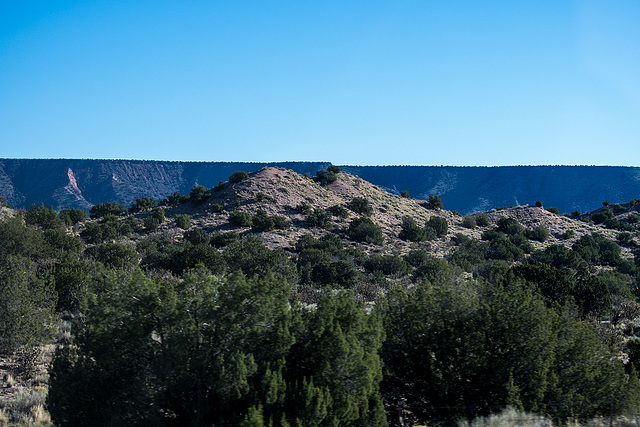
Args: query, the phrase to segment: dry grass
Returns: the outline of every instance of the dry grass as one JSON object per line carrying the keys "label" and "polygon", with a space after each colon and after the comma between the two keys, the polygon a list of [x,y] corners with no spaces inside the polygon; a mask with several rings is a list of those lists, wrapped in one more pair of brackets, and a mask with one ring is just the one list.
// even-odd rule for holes
{"label": "dry grass", "polygon": [[51,419],[49,413],[45,410],[46,390],[35,390],[31,392],[21,391],[14,394],[12,398],[4,398],[0,399],[0,425],[33,425],[46,426],[51,424]]}
{"label": "dry grass", "polygon": [[[0,426],[8,425],[13,426],[51,426],[51,418],[46,409],[46,397],[48,393],[48,385],[49,378],[48,367],[51,362],[55,347],[55,343],[29,351],[0,355]],[[28,363],[33,364],[26,370],[22,357],[26,354],[29,358]]]}
{"label": "dry grass", "polygon": [[[458,423],[458,427],[554,427],[555,425],[552,420],[544,416],[525,412],[511,407],[503,409],[500,413],[490,415],[486,417],[478,417],[471,421],[463,420]],[[640,419],[631,419],[626,417],[618,416],[613,418],[605,417],[600,417],[589,420],[585,423],[580,423],[576,421],[563,424],[568,427],[605,427],[609,426],[622,427],[636,427],[640,426]]]}
{"label": "dry grass", "polygon": [[37,405],[31,408],[31,412],[32,418],[34,423],[39,424],[51,424],[51,418],[50,414],[46,411],[42,405]]}
{"label": "dry grass", "polygon": [[546,417],[529,413],[509,407],[501,411],[500,413],[491,415],[486,417],[477,417],[470,423],[466,420],[458,423],[458,427],[538,427],[553,427],[554,423]]}

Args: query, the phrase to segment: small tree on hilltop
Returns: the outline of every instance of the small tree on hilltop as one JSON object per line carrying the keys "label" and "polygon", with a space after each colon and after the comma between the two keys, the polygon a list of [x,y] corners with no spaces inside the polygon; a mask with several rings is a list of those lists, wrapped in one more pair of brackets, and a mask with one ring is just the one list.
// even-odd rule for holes
{"label": "small tree on hilltop", "polygon": [[432,209],[434,210],[439,209],[443,209],[443,204],[442,199],[438,196],[434,195],[430,195],[428,196],[427,207],[428,209]]}
{"label": "small tree on hilltop", "polygon": [[247,172],[243,171],[235,171],[229,178],[229,182],[233,184],[241,182],[248,179],[249,177]]}
{"label": "small tree on hilltop", "polygon": [[336,181],[337,177],[336,173],[331,171],[320,170],[316,172],[317,180],[322,184],[330,184]]}
{"label": "small tree on hilltop", "polygon": [[165,203],[167,206],[174,207],[187,202],[189,200],[189,196],[185,195],[183,195],[177,191],[172,194],[168,196]]}
{"label": "small tree on hilltop", "polygon": [[401,197],[404,198],[411,199],[410,194],[408,190],[403,190],[401,193]]}
{"label": "small tree on hilltop", "polygon": [[546,209],[549,212],[559,216],[561,215],[561,213],[557,207],[550,207]]}
{"label": "small tree on hilltop", "polygon": [[618,214],[624,211],[625,209],[619,204],[614,204],[612,208],[614,214]]}

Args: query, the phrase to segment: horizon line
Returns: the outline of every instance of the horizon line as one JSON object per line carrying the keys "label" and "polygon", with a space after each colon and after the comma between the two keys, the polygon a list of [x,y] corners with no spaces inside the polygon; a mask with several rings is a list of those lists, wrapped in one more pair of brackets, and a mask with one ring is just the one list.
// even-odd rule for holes
{"label": "horizon line", "polygon": [[6,157],[0,157],[0,160],[27,160],[31,161],[35,160],[72,161],[126,161],[149,162],[182,163],[228,163],[263,164],[294,163],[325,163],[342,167],[425,167],[458,168],[473,167],[482,168],[515,167],[607,167],[638,168],[640,166],[626,165],[596,164],[520,164],[486,165],[417,164],[341,164],[323,160],[275,160],[253,161],[231,160],[177,160],[155,159],[121,158],[72,158],[68,157],[52,158]]}

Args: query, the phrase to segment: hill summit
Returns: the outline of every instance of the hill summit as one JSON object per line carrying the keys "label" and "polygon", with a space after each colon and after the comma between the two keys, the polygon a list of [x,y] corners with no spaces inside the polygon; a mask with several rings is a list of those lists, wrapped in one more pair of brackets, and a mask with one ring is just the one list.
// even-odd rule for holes
{"label": "hill summit", "polygon": [[[485,231],[493,229],[504,218],[513,218],[526,229],[544,228],[550,234],[542,241],[532,240],[533,249],[543,249],[550,245],[570,246],[583,236],[598,232],[614,241],[619,230],[588,221],[581,221],[579,217],[562,216],[540,206],[527,205],[493,209],[481,215],[487,218],[487,224],[470,227],[467,221],[468,217],[475,218],[479,215],[465,217],[454,211],[430,206],[428,201],[398,196],[357,176],[339,171],[334,182],[324,183],[309,174],[303,175],[292,170],[278,167],[266,167],[246,175],[246,179],[235,183],[226,181],[209,190],[209,196],[203,204],[183,203],[165,210],[170,221],[164,222],[154,233],[173,240],[182,240],[185,231],[175,225],[174,218],[187,214],[190,219],[189,229],[202,229],[209,234],[233,231],[243,235],[258,233],[262,241],[271,249],[291,250],[303,235],[309,234],[319,239],[329,231],[348,241],[352,220],[364,216],[381,230],[382,240],[376,243],[366,240],[350,244],[370,254],[384,254],[403,255],[416,248],[424,249],[442,258],[456,246],[456,235],[480,240]],[[443,234],[418,242],[399,237],[408,217],[422,228],[434,218],[441,218],[447,226]],[[250,222],[234,223],[238,213],[245,213],[247,218],[266,217],[283,219],[288,226],[258,228]],[[637,206],[626,205],[617,216],[626,225],[628,216],[637,210]],[[143,212],[136,215],[141,221],[151,213]]]}

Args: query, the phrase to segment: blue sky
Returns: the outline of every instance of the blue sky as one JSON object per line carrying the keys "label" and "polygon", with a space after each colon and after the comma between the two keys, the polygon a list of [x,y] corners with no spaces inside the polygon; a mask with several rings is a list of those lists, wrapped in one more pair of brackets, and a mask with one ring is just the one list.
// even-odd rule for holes
{"label": "blue sky", "polygon": [[218,161],[330,161],[335,164],[384,165],[516,165],[534,164],[640,165],[640,4],[637,0],[603,1],[309,1],[118,1],[21,0],[0,2],[0,158],[90,158]]}

